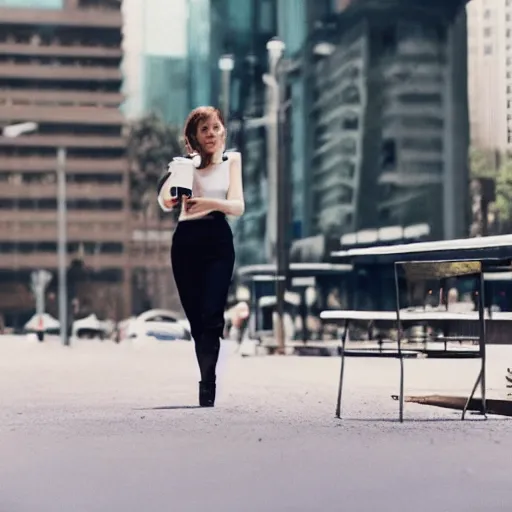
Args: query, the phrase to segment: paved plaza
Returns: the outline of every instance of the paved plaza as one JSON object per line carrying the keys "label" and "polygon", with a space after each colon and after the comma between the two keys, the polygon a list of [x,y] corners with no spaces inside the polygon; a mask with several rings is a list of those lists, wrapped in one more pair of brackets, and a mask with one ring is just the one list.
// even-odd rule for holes
{"label": "paved plaza", "polygon": [[[461,423],[460,412],[406,403],[404,424],[396,422],[398,404],[389,397],[398,392],[398,360],[348,359],[342,421],[334,417],[339,358],[279,356],[239,357],[230,343],[224,343],[220,368],[217,405],[214,409],[197,409],[197,373],[192,344],[167,342],[123,343],[80,341],[67,348],[53,340],[40,344],[21,337],[0,337],[0,385],[2,400],[0,428],[0,512],[292,512],[313,511],[474,512],[510,511],[512,507],[512,419],[492,416],[486,421],[471,415]],[[405,360],[406,394],[468,394],[476,377],[479,361]],[[507,397],[503,374],[512,363],[512,347],[489,347],[488,375],[489,397]]]}

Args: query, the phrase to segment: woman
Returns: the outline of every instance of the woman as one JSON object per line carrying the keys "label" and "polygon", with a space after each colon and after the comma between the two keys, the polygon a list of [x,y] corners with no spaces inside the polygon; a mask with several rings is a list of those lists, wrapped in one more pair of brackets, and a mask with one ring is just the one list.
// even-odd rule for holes
{"label": "woman", "polygon": [[232,232],[225,215],[240,216],[245,211],[240,153],[234,152],[225,153],[226,129],[221,111],[213,107],[199,107],[189,114],[184,129],[186,148],[195,165],[192,197],[183,196],[162,200],[159,193],[159,203],[163,210],[168,211],[181,206],[178,224],[173,236],[171,255],[173,273],[182,305],[190,324],[201,378],[199,385],[199,405],[209,407],[214,406],[216,391],[216,369],[224,323],[224,311],[233,270],[235,257]]}

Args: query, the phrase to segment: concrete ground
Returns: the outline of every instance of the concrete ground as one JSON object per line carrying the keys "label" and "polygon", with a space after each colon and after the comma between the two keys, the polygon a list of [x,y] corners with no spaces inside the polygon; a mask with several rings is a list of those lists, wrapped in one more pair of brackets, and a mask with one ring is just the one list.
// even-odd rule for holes
{"label": "concrete ground", "polygon": [[[347,361],[343,420],[333,417],[340,359],[284,356],[240,357],[233,354],[233,344],[224,344],[219,374],[218,402],[214,409],[197,409],[197,370],[191,343],[149,342],[141,344],[81,341],[68,348],[52,341],[39,344],[20,338],[0,337],[0,512],[207,512],[314,511],[473,512],[510,511],[512,498],[510,455],[512,448],[512,420],[491,415],[487,421],[473,415],[461,423],[460,412],[406,403],[404,424],[397,423],[397,403],[389,397],[398,391],[398,361],[379,359],[351,359]],[[407,394],[437,393],[467,395],[477,375],[478,361],[405,360]],[[489,397],[506,397],[503,375],[507,366],[512,366],[512,347],[489,347],[488,380]]]}

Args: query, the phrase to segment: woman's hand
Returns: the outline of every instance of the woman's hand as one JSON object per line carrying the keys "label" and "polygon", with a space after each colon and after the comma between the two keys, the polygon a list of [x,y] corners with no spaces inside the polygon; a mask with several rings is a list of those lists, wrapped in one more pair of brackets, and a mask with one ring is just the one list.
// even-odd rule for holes
{"label": "woman's hand", "polygon": [[187,213],[193,214],[197,214],[219,209],[219,203],[217,200],[203,197],[193,197],[186,200],[185,205],[185,209]]}
{"label": "woman's hand", "polygon": [[165,208],[174,208],[178,203],[178,198],[176,197],[172,197],[169,199],[165,199],[163,200],[163,204]]}

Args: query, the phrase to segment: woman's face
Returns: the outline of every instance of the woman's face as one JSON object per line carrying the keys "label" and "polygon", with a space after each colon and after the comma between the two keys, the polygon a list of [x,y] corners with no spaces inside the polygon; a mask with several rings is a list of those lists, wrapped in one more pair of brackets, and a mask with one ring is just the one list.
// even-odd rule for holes
{"label": "woman's face", "polygon": [[222,149],[225,142],[225,129],[217,115],[215,114],[204,120],[199,122],[198,124],[196,136],[198,142],[205,153],[209,154],[213,154]]}

